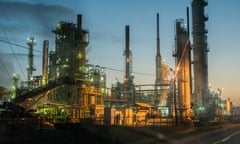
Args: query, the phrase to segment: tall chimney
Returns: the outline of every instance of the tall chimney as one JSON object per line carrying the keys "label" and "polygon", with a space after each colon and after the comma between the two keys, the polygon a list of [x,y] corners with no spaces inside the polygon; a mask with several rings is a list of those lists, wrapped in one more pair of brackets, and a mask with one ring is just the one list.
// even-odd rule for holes
{"label": "tall chimney", "polygon": [[124,85],[124,89],[125,97],[129,99],[128,100],[129,104],[136,102],[135,101],[133,94],[134,88],[133,80],[134,76],[132,74],[132,59],[130,45],[130,29],[129,25],[126,25],[125,28],[125,39],[126,43],[125,54],[125,70]]}
{"label": "tall chimney", "polygon": [[44,40],[43,45],[43,55],[42,59],[43,57],[42,66],[42,85],[46,85],[47,84],[48,76],[48,56],[49,42],[48,40]]}
{"label": "tall chimney", "polygon": [[156,82],[155,80],[156,85],[160,84],[162,81],[162,66],[161,61],[160,46],[160,38],[159,34],[160,36],[159,31],[159,13],[157,13],[157,24],[156,22],[157,26],[157,42],[156,40],[157,44],[157,48],[156,61]]}
{"label": "tall chimney", "polygon": [[159,29],[159,13],[157,13],[157,56],[160,56],[160,42]]}
{"label": "tall chimney", "polygon": [[129,37],[129,25],[126,25],[125,30],[125,37],[126,41],[125,39],[126,44],[125,49],[126,47],[125,52],[125,64],[126,62],[125,69],[125,82],[128,83],[129,83],[130,77],[130,61],[131,63],[130,56],[130,52]]}
{"label": "tall chimney", "polygon": [[82,29],[82,15],[78,14],[77,17],[77,29],[80,30]]}
{"label": "tall chimney", "polygon": [[187,12],[187,30],[188,44],[189,50],[188,48],[189,52],[188,50],[189,55],[188,53],[189,59],[188,57],[189,61],[189,67],[190,71],[189,72],[190,86],[190,92],[192,95],[192,67],[191,60],[192,62],[191,57],[192,57],[191,54],[191,50],[190,35],[190,31],[189,24],[190,26],[189,21],[189,8],[188,6],[186,10]]}
{"label": "tall chimney", "polygon": [[162,70],[162,66],[160,50],[160,42],[159,25],[159,13],[157,13],[156,21],[157,35],[156,48],[157,46],[156,61],[156,70],[155,89],[156,95],[155,93],[154,104],[156,104],[157,105],[161,103],[163,104],[165,100],[163,99],[165,99],[164,94],[166,92],[162,91],[162,96],[160,96],[160,84],[162,84],[163,76]]}

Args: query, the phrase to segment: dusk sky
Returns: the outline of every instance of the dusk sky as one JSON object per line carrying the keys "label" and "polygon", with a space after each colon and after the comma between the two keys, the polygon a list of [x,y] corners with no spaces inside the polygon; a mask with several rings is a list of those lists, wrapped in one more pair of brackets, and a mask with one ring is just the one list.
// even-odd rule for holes
{"label": "dusk sky", "polygon": [[[98,65],[104,67],[111,68],[106,70],[107,78],[107,84],[109,87],[118,80],[122,82],[124,75],[124,59],[123,54],[125,47],[125,25],[130,25],[130,47],[132,48],[134,80],[134,84],[152,84],[155,80],[156,33],[156,14],[159,13],[160,17],[160,43],[161,55],[167,65],[173,68],[175,67],[174,60],[172,56],[172,52],[174,48],[174,24],[175,20],[183,18],[186,24],[186,7],[190,7],[190,25],[191,23],[191,0],[20,0],[16,1],[10,0],[4,1],[0,0],[0,68],[1,72],[0,81],[0,86],[10,87],[12,73],[17,73],[21,75],[21,80],[26,80],[26,75],[27,57],[28,51],[26,43],[28,37],[33,36],[36,40],[34,63],[37,70],[33,75],[41,75],[42,57],[42,46],[43,40],[49,40],[50,44],[50,50],[54,50],[54,35],[51,31],[55,28],[58,22],[63,21],[77,23],[77,14],[82,14],[82,26],[90,32],[88,51],[88,59],[90,64]],[[240,0],[209,0],[205,12],[209,17],[209,21],[205,24],[208,31],[208,46],[210,50],[208,54],[208,62],[209,82],[212,90],[222,89],[223,100],[229,98],[236,104],[240,104],[240,89],[239,85],[240,79],[240,68],[239,64],[240,44],[240,17],[239,13],[240,7]],[[19,47],[5,43],[10,42],[25,47]],[[121,71],[115,71],[110,69],[115,69]],[[192,30],[191,24],[189,29]]]}

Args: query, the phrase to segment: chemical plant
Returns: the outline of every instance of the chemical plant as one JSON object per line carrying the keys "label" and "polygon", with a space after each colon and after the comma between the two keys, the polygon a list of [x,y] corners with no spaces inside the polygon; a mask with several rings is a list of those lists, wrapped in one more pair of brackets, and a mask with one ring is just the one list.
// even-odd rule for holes
{"label": "chemical plant", "polygon": [[113,84],[111,88],[107,88],[106,83],[107,76],[104,67],[88,63],[87,54],[87,49],[89,42],[89,31],[82,27],[82,15],[77,15],[77,22],[76,24],[63,21],[59,22],[54,30],[51,32],[55,34],[55,49],[49,52],[49,40],[43,40],[42,75],[36,77],[33,73],[35,69],[33,66],[34,60],[33,50],[35,44],[33,36],[27,42],[29,49],[27,75],[27,81],[23,82],[19,85],[19,79],[16,75],[13,79],[14,88],[11,99],[11,103],[23,108],[24,113],[30,112],[42,118],[44,122],[55,124],[58,123],[78,123],[87,119],[91,119],[95,124],[132,126],[135,125],[173,125],[190,120],[198,120],[203,117],[210,116],[206,119],[211,120],[218,118],[224,114],[229,115],[231,112],[231,100],[223,101],[208,89],[208,66],[207,53],[209,52],[207,44],[207,31],[205,27],[205,23],[208,19],[204,13],[204,8],[208,3],[203,0],[192,0],[192,30],[193,42],[191,45],[190,38],[189,10],[187,7],[187,28],[182,18],[175,21],[175,48],[173,51],[173,56],[175,60],[175,68],[173,69],[163,62],[160,47],[160,35],[159,14],[157,14],[156,21],[156,57],[155,82],[152,84],[135,84],[134,80],[132,60],[132,52],[130,48],[130,25],[125,25],[125,48],[124,52],[125,60],[125,73],[123,81]]}

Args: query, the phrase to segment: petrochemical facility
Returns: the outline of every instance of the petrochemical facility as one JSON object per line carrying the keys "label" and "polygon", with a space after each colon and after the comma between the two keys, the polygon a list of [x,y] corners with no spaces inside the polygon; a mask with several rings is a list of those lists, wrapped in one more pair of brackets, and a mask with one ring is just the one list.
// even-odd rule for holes
{"label": "petrochemical facility", "polygon": [[[87,49],[89,42],[89,31],[82,27],[82,15],[77,15],[77,20],[76,24],[63,21],[59,22],[52,32],[55,34],[55,49],[49,52],[49,40],[43,40],[42,75],[36,77],[33,73],[35,69],[33,66],[34,60],[33,50],[35,45],[33,36],[27,42],[29,49],[27,75],[27,81],[19,83],[19,79],[16,75],[13,79],[13,93],[11,97],[11,103],[20,107],[24,108],[23,113],[31,112],[42,118],[44,122],[55,123],[78,123],[87,119],[93,120],[95,124],[108,125],[122,125],[126,126],[137,125],[173,125],[190,120],[198,120],[203,117],[207,117],[208,120],[213,120],[223,115],[231,115],[231,102],[229,99],[225,101],[216,96],[209,91],[208,82],[208,53],[207,32],[205,24],[209,18],[205,15],[204,8],[209,4],[204,0],[192,0],[192,32],[190,32],[189,12],[189,8],[186,9],[187,21],[186,25],[183,19],[176,19],[174,24],[175,34],[175,46],[173,52],[173,57],[175,61],[175,68],[170,68],[162,59],[160,44],[160,35],[159,14],[156,15],[156,42],[155,81],[151,84],[135,84],[134,80],[132,58],[132,52],[130,48],[131,41],[130,36],[131,29],[129,25],[125,25],[125,48],[124,52],[125,74],[123,80],[112,85],[109,89],[106,84],[107,76],[104,67],[88,63],[87,54]],[[192,33],[192,38],[193,42],[191,43],[190,33]]]}

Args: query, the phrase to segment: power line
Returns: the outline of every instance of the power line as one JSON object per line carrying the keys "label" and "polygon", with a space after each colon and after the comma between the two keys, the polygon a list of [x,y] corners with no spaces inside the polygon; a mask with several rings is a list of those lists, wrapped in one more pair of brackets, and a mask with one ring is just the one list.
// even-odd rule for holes
{"label": "power line", "polygon": [[[25,46],[20,45],[15,43],[13,43],[8,40],[7,41],[0,39],[0,42],[6,43],[10,45],[13,45],[18,47],[23,48],[28,50],[29,48]],[[41,53],[43,52],[40,50],[39,50],[34,49],[33,51]]]}
{"label": "power line", "polygon": [[[114,71],[120,72],[124,72],[124,70],[121,70],[113,68],[107,67],[103,67],[103,68]],[[132,72],[135,74],[144,75],[149,76],[153,76],[153,74],[146,73],[136,72]]]}
{"label": "power line", "polygon": [[26,76],[23,71],[21,64],[20,64],[18,59],[13,48],[12,49],[12,45],[8,38],[8,37],[1,23],[0,24],[0,25],[5,37],[6,37],[7,41],[6,41],[9,45],[13,53],[14,57],[16,60],[21,72],[22,72],[23,75],[26,80]]}
{"label": "power line", "polygon": [[10,82],[11,76],[4,63],[0,60],[0,62],[3,68],[6,72],[9,78],[10,83],[11,81]]}

